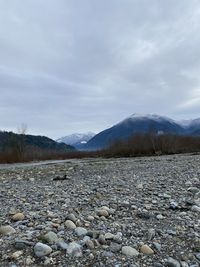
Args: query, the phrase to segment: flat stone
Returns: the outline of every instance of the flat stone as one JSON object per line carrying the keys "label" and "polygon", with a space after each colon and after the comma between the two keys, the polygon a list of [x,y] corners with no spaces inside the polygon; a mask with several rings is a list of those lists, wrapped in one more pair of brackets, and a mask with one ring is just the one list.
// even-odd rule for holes
{"label": "flat stone", "polygon": [[139,255],[139,252],[135,249],[129,246],[123,246],[122,249],[122,254],[123,254],[129,257],[134,257]]}

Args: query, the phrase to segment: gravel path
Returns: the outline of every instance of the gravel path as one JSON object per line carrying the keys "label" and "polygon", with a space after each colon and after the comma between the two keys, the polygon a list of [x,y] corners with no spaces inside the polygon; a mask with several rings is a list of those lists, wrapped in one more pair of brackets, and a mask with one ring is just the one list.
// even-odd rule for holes
{"label": "gravel path", "polygon": [[150,266],[157,267],[167,266],[172,267],[200,267],[200,155],[176,155],[170,156],[137,158],[125,159],[110,159],[74,160],[63,163],[37,166],[25,166],[0,169],[0,267],[48,266],[69,267],[75,266],[136,267]]}

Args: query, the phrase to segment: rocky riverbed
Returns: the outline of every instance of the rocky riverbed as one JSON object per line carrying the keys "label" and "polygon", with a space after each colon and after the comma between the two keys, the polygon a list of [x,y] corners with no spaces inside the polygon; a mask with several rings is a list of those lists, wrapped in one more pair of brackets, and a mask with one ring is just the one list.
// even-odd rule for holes
{"label": "rocky riverbed", "polygon": [[155,267],[200,267],[200,155],[175,155],[169,156],[122,159],[88,159],[48,165],[15,167],[0,170],[0,267],[48,266],[69,267],[75,266],[136,267],[150,266]]}

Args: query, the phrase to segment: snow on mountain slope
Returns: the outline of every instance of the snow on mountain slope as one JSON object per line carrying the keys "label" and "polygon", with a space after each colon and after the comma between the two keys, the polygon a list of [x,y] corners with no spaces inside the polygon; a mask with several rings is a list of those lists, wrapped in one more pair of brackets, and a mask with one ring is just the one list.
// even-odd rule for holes
{"label": "snow on mountain slope", "polygon": [[116,124],[110,128],[105,130],[101,132],[95,136],[84,146],[88,149],[99,149],[104,148],[108,146],[117,140],[122,139],[126,139],[132,136],[132,135],[140,133],[141,134],[146,133],[153,132],[157,134],[176,134],[181,135],[184,131],[183,127],[173,120],[172,119],[154,114],[134,114],[129,117]]}
{"label": "snow on mountain slope", "polygon": [[57,142],[61,143],[62,142],[66,144],[73,145],[75,146],[81,144],[86,144],[95,134],[92,132],[88,132],[86,133],[76,133],[62,137],[58,139],[57,138]]}

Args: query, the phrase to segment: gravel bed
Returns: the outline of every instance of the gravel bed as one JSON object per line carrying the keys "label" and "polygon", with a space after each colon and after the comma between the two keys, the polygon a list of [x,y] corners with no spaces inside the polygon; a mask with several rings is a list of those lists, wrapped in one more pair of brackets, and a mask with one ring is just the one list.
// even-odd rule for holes
{"label": "gravel bed", "polygon": [[48,266],[69,267],[75,266],[94,267],[102,266],[125,267],[152,267],[200,267],[200,155],[174,155],[169,156],[117,159],[96,159],[74,160],[58,164],[14,167],[0,170],[0,267]]}

